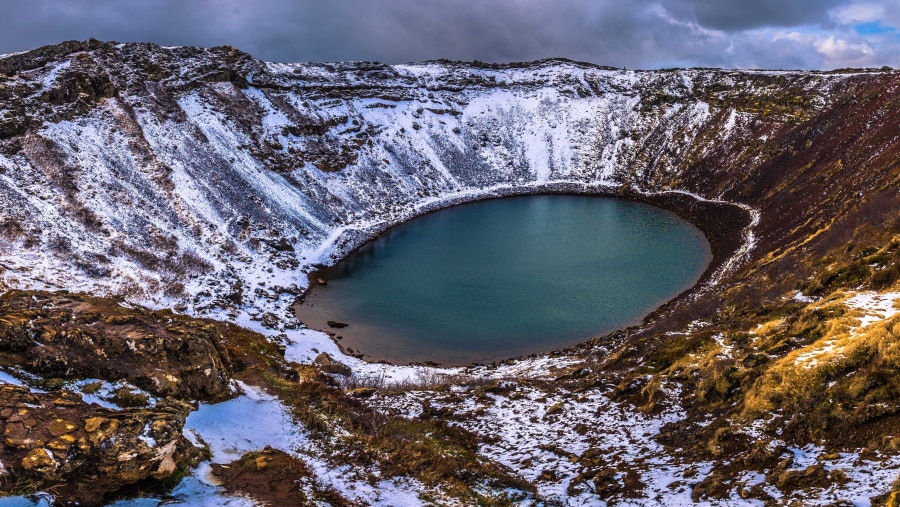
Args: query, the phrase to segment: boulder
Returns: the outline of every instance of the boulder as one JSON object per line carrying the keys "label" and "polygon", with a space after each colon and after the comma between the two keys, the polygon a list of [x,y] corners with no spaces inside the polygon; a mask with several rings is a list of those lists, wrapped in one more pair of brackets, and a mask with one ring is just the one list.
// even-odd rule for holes
{"label": "boulder", "polygon": [[314,359],[313,364],[319,367],[320,370],[326,373],[339,374],[339,375],[348,376],[352,374],[352,371],[350,367],[336,360],[326,352],[321,353]]}
{"label": "boulder", "polygon": [[265,327],[269,329],[273,329],[277,327],[279,323],[278,317],[274,314],[270,312],[265,312],[262,317],[261,324]]}

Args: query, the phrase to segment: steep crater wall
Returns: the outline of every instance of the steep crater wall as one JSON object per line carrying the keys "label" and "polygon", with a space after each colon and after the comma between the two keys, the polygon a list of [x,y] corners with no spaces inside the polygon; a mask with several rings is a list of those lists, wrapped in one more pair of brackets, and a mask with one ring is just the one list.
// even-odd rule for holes
{"label": "steep crater wall", "polygon": [[[648,197],[669,190],[687,191],[702,199],[740,203],[761,211],[757,234],[743,237],[744,247],[799,242],[811,227],[840,210],[805,193],[794,197],[805,174],[825,159],[815,154],[805,169],[791,160],[825,150],[823,118],[842,110],[859,89],[892,90],[897,80],[891,73],[744,72],[711,70],[623,71],[558,59],[506,66],[441,62],[390,66],[372,63],[280,64],[261,62],[233,48],[164,48],[148,45],[90,42],[65,44],[1,58],[0,113],[6,133],[0,143],[1,281],[8,287],[63,288],[117,294],[157,306],[170,306],[196,314],[284,312],[305,282],[302,269],[333,261],[384,228],[439,206],[507,193],[582,186],[680,206],[672,197]],[[852,184],[841,186],[840,196],[884,185],[883,175],[862,173],[853,161]],[[713,227],[724,234],[747,233],[745,221],[728,218]],[[866,132],[879,132],[890,117],[880,112],[867,121]],[[282,313],[276,327],[297,325]],[[705,215],[696,213],[691,219],[703,227]]]}

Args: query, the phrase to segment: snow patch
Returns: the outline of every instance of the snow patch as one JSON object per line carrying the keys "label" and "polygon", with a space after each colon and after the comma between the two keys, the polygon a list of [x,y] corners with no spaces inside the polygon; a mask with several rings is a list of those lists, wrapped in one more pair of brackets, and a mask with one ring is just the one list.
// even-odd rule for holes
{"label": "snow patch", "polygon": [[[849,329],[850,340],[859,336],[871,325],[893,317],[899,312],[900,292],[888,292],[884,293],[868,292],[859,292],[843,302],[853,311],[860,312],[859,323]],[[841,357],[844,350],[851,344],[847,340],[836,338],[819,342],[810,347],[810,350],[796,356],[795,361],[796,365],[809,369],[817,367],[823,358]]]}
{"label": "snow patch", "polygon": [[208,445],[212,454],[212,462],[224,464],[239,459],[243,454],[269,446],[291,454],[306,438],[302,429],[293,422],[287,409],[277,398],[258,388],[237,381],[244,394],[231,400],[215,404],[201,403],[197,410],[189,414],[184,427],[184,435],[197,445],[201,445],[195,435]]}
{"label": "snow patch", "polygon": [[874,323],[891,318],[900,311],[900,292],[888,292],[884,293],[868,292],[861,292],[848,299],[845,303],[849,308],[856,310],[860,310],[864,313],[859,319],[859,324],[852,329],[852,331],[860,330]]}

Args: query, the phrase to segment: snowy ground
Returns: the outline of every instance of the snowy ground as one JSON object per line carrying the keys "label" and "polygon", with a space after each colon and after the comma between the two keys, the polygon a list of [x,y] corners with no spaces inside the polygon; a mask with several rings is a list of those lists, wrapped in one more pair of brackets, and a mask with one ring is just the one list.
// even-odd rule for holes
{"label": "snowy ground", "polygon": [[[710,464],[689,462],[669,454],[654,438],[662,425],[684,418],[676,403],[659,415],[649,416],[609,400],[608,390],[596,389],[584,392],[544,391],[529,384],[529,380],[550,379],[580,364],[578,358],[546,356],[515,361],[497,367],[439,368],[377,364],[342,355],[334,342],[322,332],[303,329],[285,331],[289,341],[286,359],[308,364],[320,352],[327,352],[352,367],[355,376],[376,379],[385,384],[413,383],[442,376],[458,376],[509,381],[510,389],[476,398],[469,387],[454,387],[446,394],[420,390],[371,400],[380,409],[391,407],[410,417],[417,417],[426,401],[434,407],[448,409],[459,417],[457,424],[477,434],[491,436],[478,450],[484,457],[509,466],[526,479],[536,483],[541,497],[568,505],[606,505],[594,491],[590,481],[569,488],[584,468],[578,462],[588,448],[602,453],[608,467],[641,470],[642,500],[617,499],[615,505],[691,505],[691,485],[709,474]],[[302,430],[290,423],[279,401],[245,385],[246,395],[220,405],[204,406],[188,420],[188,432],[196,432],[212,447],[215,462],[232,461],[246,451],[272,445],[305,459],[324,483],[331,485],[346,496],[372,505],[422,506],[417,494],[424,489],[414,481],[404,478],[372,484],[359,475],[317,459],[317,445],[304,437]],[[827,470],[840,469],[847,473],[848,483],[838,490],[819,491],[815,499],[802,499],[810,505],[825,505],[839,499],[849,499],[856,505],[869,505],[869,497],[887,490],[900,471],[900,458],[863,459],[858,451],[845,453],[838,458],[822,456],[822,449],[793,449],[793,469],[822,461]],[[862,311],[858,329],[895,314],[900,293],[866,293],[848,298],[847,305]],[[208,500],[240,502],[245,500],[221,497],[203,467],[176,492],[187,505],[209,505]],[[707,503],[701,505],[761,505],[757,502],[739,499],[740,485],[735,485],[733,500]],[[239,416],[246,413],[263,414],[272,425],[246,425]],[[245,317],[237,322],[270,336],[276,333]],[[742,484],[748,487],[765,482],[765,476],[748,474]],[[668,388],[669,400],[678,400],[678,386]],[[783,496],[772,485],[765,488],[775,499]]]}

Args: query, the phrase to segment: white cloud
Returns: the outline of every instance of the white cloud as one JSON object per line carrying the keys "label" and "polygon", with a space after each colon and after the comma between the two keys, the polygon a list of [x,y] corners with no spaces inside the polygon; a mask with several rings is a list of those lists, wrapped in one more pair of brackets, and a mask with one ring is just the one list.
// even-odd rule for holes
{"label": "white cloud", "polygon": [[830,68],[849,67],[869,67],[879,65],[879,52],[866,40],[861,37],[843,33],[806,32],[791,31],[789,32],[779,32],[772,35],[771,39],[773,43],[784,42],[788,41],[795,45],[795,50],[815,53],[819,62],[818,66]]}
{"label": "white cloud", "polygon": [[835,9],[830,13],[833,19],[839,23],[843,24],[862,23],[873,22],[883,20],[885,12],[884,6],[877,3],[866,2],[862,3],[855,3],[839,7]]}
{"label": "white cloud", "polygon": [[827,31],[817,27],[805,27],[795,30],[761,29],[748,31],[730,37],[735,47],[729,52],[733,54],[734,66],[748,68],[760,67],[771,68],[828,69],[852,67],[879,67],[886,64],[895,66],[899,60],[897,44],[886,36],[863,36],[839,26]]}
{"label": "white cloud", "polygon": [[650,6],[647,10],[647,12],[655,15],[662,20],[676,27],[687,30],[691,35],[705,39],[714,39],[725,38],[726,33],[720,30],[707,28],[692,20],[679,19],[672,15],[663,5],[657,3]]}
{"label": "white cloud", "polygon": [[771,39],[774,42],[785,40],[796,42],[802,42],[809,39],[809,37],[795,31],[789,32],[779,32],[772,36]]}
{"label": "white cloud", "polygon": [[840,67],[858,67],[873,66],[877,64],[877,54],[874,48],[864,41],[858,42],[851,42],[844,39],[831,36],[820,38],[814,42],[814,48],[825,57],[824,60],[827,66]]}

